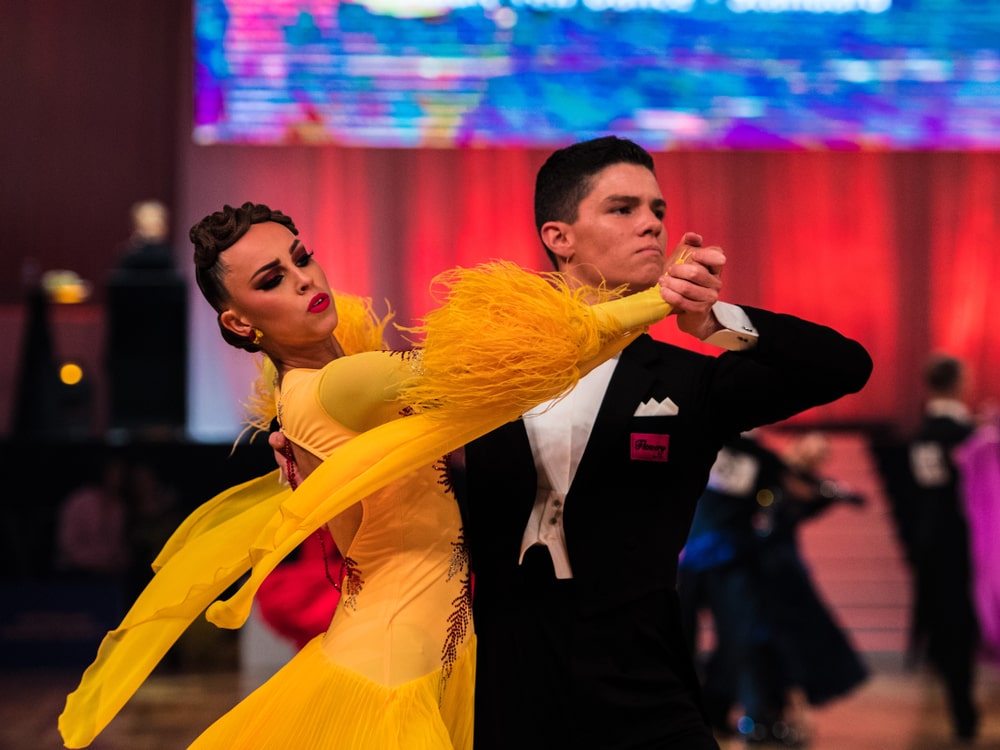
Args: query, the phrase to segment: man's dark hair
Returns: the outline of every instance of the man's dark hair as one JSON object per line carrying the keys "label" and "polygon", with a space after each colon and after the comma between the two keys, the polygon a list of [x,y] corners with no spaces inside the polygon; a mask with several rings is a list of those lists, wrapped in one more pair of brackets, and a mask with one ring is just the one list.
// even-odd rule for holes
{"label": "man's dark hair", "polygon": [[[607,167],[619,163],[629,163],[645,167],[655,174],[653,157],[635,142],[612,135],[576,143],[558,150],[550,155],[537,174],[534,197],[534,213],[537,232],[548,221],[574,222],[577,218],[579,204],[592,192],[594,176]],[[545,246],[546,253],[557,268],[557,257]]]}
{"label": "man's dark hair", "polygon": [[[230,295],[223,282],[224,262],[220,254],[241,239],[248,231],[252,225],[269,221],[278,223],[286,227],[294,234],[299,234],[292,219],[278,210],[273,210],[266,205],[245,202],[238,209],[226,204],[223,209],[207,216],[190,228],[189,237],[194,246],[195,277],[202,294],[217,313],[221,313],[230,300]],[[220,318],[219,327],[224,340],[232,346],[252,352],[260,351],[259,347],[249,339],[237,335],[223,326]]]}

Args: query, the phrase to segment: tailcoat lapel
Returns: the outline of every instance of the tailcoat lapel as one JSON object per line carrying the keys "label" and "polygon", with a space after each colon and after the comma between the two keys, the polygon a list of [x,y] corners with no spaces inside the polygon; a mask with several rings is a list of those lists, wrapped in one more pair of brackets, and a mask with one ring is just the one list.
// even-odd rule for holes
{"label": "tailcoat lapel", "polygon": [[647,366],[655,360],[655,348],[647,334],[639,338],[623,351],[608,386],[567,498],[568,507],[575,488],[592,486],[593,480],[597,478],[594,473],[612,471],[629,460],[629,426],[636,407],[651,389],[655,381],[655,373]]}

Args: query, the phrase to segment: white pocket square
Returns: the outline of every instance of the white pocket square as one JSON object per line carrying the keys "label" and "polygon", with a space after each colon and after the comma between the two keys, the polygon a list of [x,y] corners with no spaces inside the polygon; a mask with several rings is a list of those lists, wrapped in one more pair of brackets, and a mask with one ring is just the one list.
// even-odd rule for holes
{"label": "white pocket square", "polygon": [[659,416],[670,416],[678,414],[679,410],[677,405],[668,397],[659,402],[652,398],[645,402],[641,402],[634,413],[634,417]]}

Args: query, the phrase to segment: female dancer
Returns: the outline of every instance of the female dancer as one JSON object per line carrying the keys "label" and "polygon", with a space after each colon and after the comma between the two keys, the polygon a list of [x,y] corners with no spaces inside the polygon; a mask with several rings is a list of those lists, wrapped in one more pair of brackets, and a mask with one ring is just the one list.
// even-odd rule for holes
{"label": "female dancer", "polygon": [[[198,509],[179,528],[153,564],[158,572],[116,631],[109,633],[59,721],[67,747],[86,747],[120,709],[195,616],[208,606],[207,619],[222,627],[238,627],[246,620],[256,588],[284,557],[325,524],[345,557],[339,606],[326,633],[313,639],[277,674],[205,731],[193,748],[471,748],[475,639],[471,616],[468,557],[463,542],[460,514],[444,474],[442,456],[572,386],[585,371],[618,352],[649,324],[670,313],[657,288],[628,297],[588,305],[603,290],[570,289],[555,276],[529,273],[502,262],[441,275],[445,303],[412,332],[421,336],[419,349],[405,353],[381,351],[385,319],[378,319],[363,300],[332,293],[323,272],[299,237],[291,218],[260,204],[247,203],[208,215],[191,229],[198,285],[217,313],[223,339],[240,349],[265,353],[251,424],[266,430],[274,414],[292,450],[287,467],[291,489],[280,486],[275,472],[229,490]],[[229,601],[214,600],[249,570],[250,576]],[[295,466],[311,471],[307,479],[296,482]]]}

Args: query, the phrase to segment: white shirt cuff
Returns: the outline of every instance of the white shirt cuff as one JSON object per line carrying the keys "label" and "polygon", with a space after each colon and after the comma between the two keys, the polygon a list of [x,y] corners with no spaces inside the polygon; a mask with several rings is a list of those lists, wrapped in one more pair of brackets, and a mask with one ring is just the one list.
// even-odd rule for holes
{"label": "white shirt cuff", "polygon": [[714,304],[712,309],[715,316],[724,329],[715,333],[704,339],[706,343],[733,351],[746,350],[756,346],[759,334],[744,309],[734,304],[719,301]]}

